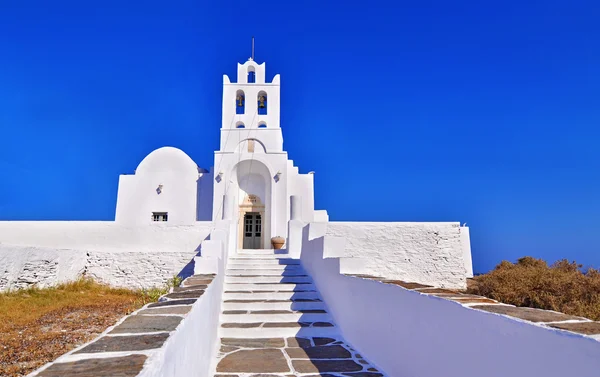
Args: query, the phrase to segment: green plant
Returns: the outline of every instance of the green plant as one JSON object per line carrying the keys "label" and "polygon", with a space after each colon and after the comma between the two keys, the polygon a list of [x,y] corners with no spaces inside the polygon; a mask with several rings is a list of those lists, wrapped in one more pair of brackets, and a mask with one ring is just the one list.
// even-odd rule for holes
{"label": "green plant", "polygon": [[170,289],[169,285],[162,287],[158,287],[144,288],[140,290],[140,295],[139,302],[143,305],[154,302],[157,302],[161,296],[168,293]]}
{"label": "green plant", "polygon": [[174,275],[167,283],[169,287],[179,287],[183,281],[183,279],[182,277],[178,275]]}

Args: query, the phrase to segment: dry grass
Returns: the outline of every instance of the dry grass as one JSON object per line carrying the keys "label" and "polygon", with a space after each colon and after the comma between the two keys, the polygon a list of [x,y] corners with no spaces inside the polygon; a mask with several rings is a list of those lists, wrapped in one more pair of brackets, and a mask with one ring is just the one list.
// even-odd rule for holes
{"label": "dry grass", "polygon": [[522,257],[515,264],[504,260],[491,272],[476,277],[470,282],[468,292],[474,294],[485,296],[499,301],[517,306],[521,306],[552,310],[568,314],[582,316],[595,320],[600,320],[600,271],[590,268],[585,273],[581,271],[581,265],[562,260],[550,266],[543,260],[530,257]]}
{"label": "dry grass", "polygon": [[78,346],[92,339],[123,316],[151,301],[155,301],[166,292],[166,288],[143,291],[134,291],[126,289],[118,289],[97,283],[90,279],[81,279],[76,281],[45,289],[33,288],[0,294],[0,376],[22,376]]}

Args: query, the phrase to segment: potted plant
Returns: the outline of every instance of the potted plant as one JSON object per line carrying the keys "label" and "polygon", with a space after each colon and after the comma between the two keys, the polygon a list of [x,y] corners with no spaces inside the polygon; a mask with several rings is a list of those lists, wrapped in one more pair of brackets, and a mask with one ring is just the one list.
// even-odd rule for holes
{"label": "potted plant", "polygon": [[272,237],[271,242],[274,249],[281,249],[285,243],[285,238],[284,238],[280,236],[275,236],[277,237]]}

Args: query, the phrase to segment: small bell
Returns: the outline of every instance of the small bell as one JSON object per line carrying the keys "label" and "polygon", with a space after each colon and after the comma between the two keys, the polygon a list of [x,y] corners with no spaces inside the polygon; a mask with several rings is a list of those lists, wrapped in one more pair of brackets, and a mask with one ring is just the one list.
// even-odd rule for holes
{"label": "small bell", "polygon": [[265,96],[261,96],[263,95],[259,96],[259,108],[265,108],[265,100],[266,100]]}
{"label": "small bell", "polygon": [[244,105],[244,97],[242,95],[238,95],[236,99],[237,101],[237,106],[239,107],[243,107]]}

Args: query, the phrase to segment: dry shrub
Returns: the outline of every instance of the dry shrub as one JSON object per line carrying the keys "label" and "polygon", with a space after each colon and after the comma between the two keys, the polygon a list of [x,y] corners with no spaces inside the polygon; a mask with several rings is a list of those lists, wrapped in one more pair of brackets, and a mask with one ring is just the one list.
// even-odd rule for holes
{"label": "dry shrub", "polygon": [[68,351],[92,339],[123,316],[149,302],[157,299],[159,290],[164,294],[165,288],[146,291],[114,288],[96,282],[88,278],[83,278],[75,281],[44,289],[34,287],[0,294],[0,376],[23,376]]}
{"label": "dry shrub", "polygon": [[600,320],[600,274],[597,270],[590,268],[584,274],[581,270],[582,265],[562,259],[550,266],[543,260],[530,257],[522,257],[515,264],[504,260],[493,270],[486,274],[475,277],[469,288],[469,293],[485,296],[508,304],[556,311],[568,314],[582,316],[595,320]]}

